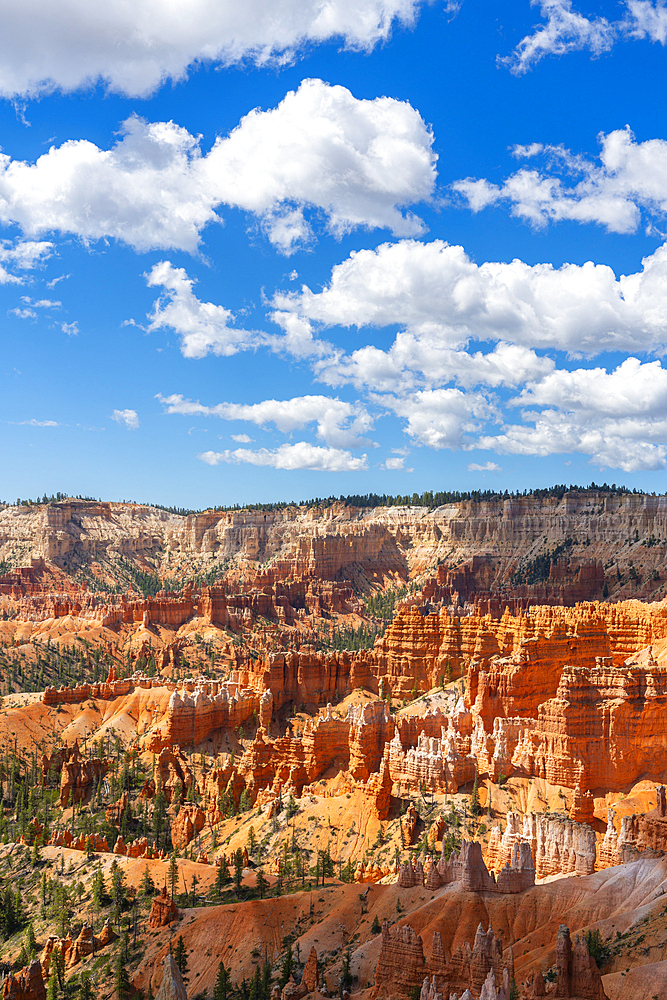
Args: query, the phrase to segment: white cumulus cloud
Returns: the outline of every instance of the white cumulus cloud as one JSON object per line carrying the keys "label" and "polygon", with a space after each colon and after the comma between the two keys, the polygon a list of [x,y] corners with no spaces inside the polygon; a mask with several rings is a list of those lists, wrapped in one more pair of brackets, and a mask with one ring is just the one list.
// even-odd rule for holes
{"label": "white cumulus cloud", "polygon": [[249,331],[233,326],[234,316],[225,307],[197,299],[193,291],[194,279],[189,278],[184,268],[176,268],[168,261],[161,261],[152,268],[146,279],[149,287],[163,287],[164,295],[157,299],[149,318],[149,330],[172,329],[181,337],[181,352],[187,358],[202,358],[211,353],[223,356],[229,356],[240,351],[254,348],[268,340],[267,335],[254,331]]}
{"label": "white cumulus cloud", "polygon": [[536,384],[527,386],[509,405],[522,408],[522,425],[506,423],[499,435],[481,437],[479,447],[491,447],[501,452],[541,456],[577,452],[590,456],[592,464],[630,471],[661,469],[667,467],[667,372],[659,361],[643,363],[631,356],[611,372],[601,368],[554,371]]}
{"label": "white cumulus cloud", "polygon": [[[617,278],[610,267],[589,262],[582,265],[566,264],[558,269],[549,264],[529,265],[522,261],[474,263],[460,246],[451,246],[438,239],[429,243],[406,240],[352,253],[346,261],[334,267],[329,284],[315,293],[304,285],[300,292],[276,294],[273,319],[284,327],[294,318],[312,333],[331,326],[382,327],[398,323],[415,338],[437,341],[437,349],[459,349],[472,340],[509,343],[533,350],[545,347],[593,356],[603,350],[652,350],[667,344],[667,245],[643,260],[641,271]],[[495,358],[475,360],[486,379],[500,384],[509,366],[501,351]],[[550,363],[524,352],[515,354],[527,373],[541,366],[543,374],[552,368]],[[396,351],[385,359],[373,354],[374,361],[384,364],[388,381],[396,377]],[[460,364],[465,379],[474,379],[474,372],[465,372],[466,361]],[[331,363],[325,360],[322,365],[324,371]]]}
{"label": "white cumulus cloud", "polygon": [[648,37],[652,41],[665,45],[667,41],[667,9],[665,5],[665,0],[627,0],[627,15],[624,21],[624,25],[627,31],[635,37],[640,38]]}
{"label": "white cumulus cloud", "polygon": [[433,390],[423,390],[401,398],[383,398],[383,402],[397,414],[407,419],[406,432],[416,443],[438,450],[443,448],[458,449],[472,446],[473,435],[481,430],[485,421],[497,419],[497,409],[483,393],[465,393],[453,387]]}
{"label": "white cumulus cloud", "polygon": [[[523,38],[512,54],[508,57],[498,59],[499,63],[506,65],[517,75],[524,73],[547,55],[561,55],[573,51],[588,49],[596,56],[612,48],[616,39],[616,28],[606,18],[600,17],[589,19],[573,9],[571,0],[541,0],[539,6],[542,16],[546,18],[546,24],[538,26],[534,33]],[[534,6],[537,0],[532,0]]]}
{"label": "white cumulus cloud", "polygon": [[286,434],[314,423],[317,427],[317,437],[336,448],[363,447],[373,443],[360,436],[373,427],[373,419],[364,406],[320,395],[312,395],[283,400],[268,399],[256,404],[221,403],[209,406],[188,400],[179,394],[164,397],[158,393],[158,398],[170,414],[215,416],[227,420],[245,420],[260,426],[273,423],[279,431]]}
{"label": "white cumulus cloud", "polygon": [[254,450],[241,448],[219,452],[208,451],[197,456],[209,465],[217,465],[222,463],[241,464],[249,464],[257,466],[266,466],[286,470],[306,470],[337,472],[346,472],[365,471],[368,467],[366,454],[355,457],[349,451],[318,446],[305,442],[300,442],[293,444],[284,444],[273,451],[265,448]]}
{"label": "white cumulus cloud", "polygon": [[23,270],[31,269],[41,264],[51,255],[53,248],[53,243],[46,241],[37,241],[19,240],[14,242],[5,239],[0,241],[0,284],[23,284],[25,279],[21,276],[14,273],[7,268]]}
{"label": "white cumulus cloud", "polygon": [[573,8],[572,0],[531,0],[532,6],[538,6],[546,23],[537,26],[532,34],[525,36],[509,56],[498,58],[498,63],[507,67],[516,75],[524,74],[546,56],[561,56],[574,51],[589,50],[595,58],[611,50],[619,40],[648,38],[664,45],[667,39],[667,11],[664,0],[626,0],[624,13],[621,18],[611,21],[604,17],[586,17]]}
{"label": "white cumulus cloud", "polygon": [[561,147],[546,146],[516,147],[514,153],[519,158],[543,155],[546,160],[546,169],[522,168],[497,185],[485,179],[467,178],[451,185],[467,202],[474,213],[496,203],[509,203],[512,214],[540,227],[551,221],[569,220],[603,225],[609,232],[634,233],[641,223],[642,211],[649,217],[662,217],[667,213],[667,141],[660,139],[637,142],[631,130],[627,127],[601,136],[599,163],[592,162]]}
{"label": "white cumulus cloud", "polygon": [[112,414],[111,419],[131,430],[139,428],[139,420],[137,412],[132,409],[126,409],[122,410],[114,409]]}
{"label": "white cumulus cloud", "polygon": [[[0,96],[35,96],[56,88],[68,91],[102,80],[111,90],[132,96],[148,95],[167,79],[183,80],[189,68],[203,61],[228,65],[247,61],[280,65],[291,61],[305,45],[339,38],[348,49],[368,50],[387,39],[394,24],[412,25],[418,13],[420,0],[330,0],[325,4],[317,0],[250,0],[244,3],[221,0],[137,0],[129,5],[125,0],[108,0],[102,5],[80,0],[63,0],[56,4],[42,0],[5,0],[0,39]],[[449,10],[455,10],[458,4],[448,3]]]}
{"label": "white cumulus cloud", "polygon": [[489,472],[498,472],[502,471],[502,467],[492,461],[488,461],[484,464],[474,463],[470,463],[467,467],[468,471]]}
{"label": "white cumulus cloud", "polygon": [[307,212],[320,213],[330,231],[339,236],[356,227],[386,227],[399,236],[421,233],[424,224],[406,208],[433,195],[436,174],[432,135],[419,114],[408,103],[385,97],[359,101],[343,86],[330,86],[320,80],[304,80],[296,91],[290,92],[275,109],[251,111],[228,136],[218,138],[208,153],[202,154],[200,139],[173,122],[147,122],[135,116],[125,121],[121,138],[107,151],[86,140],[71,140],[49,150],[32,164],[0,154],[0,221],[18,224],[28,236],[51,231],[73,233],[85,240],[114,237],[143,252],[150,248],[196,250],[203,227],[221,219],[216,212],[222,205],[250,212],[279,251],[289,253],[313,236]]}

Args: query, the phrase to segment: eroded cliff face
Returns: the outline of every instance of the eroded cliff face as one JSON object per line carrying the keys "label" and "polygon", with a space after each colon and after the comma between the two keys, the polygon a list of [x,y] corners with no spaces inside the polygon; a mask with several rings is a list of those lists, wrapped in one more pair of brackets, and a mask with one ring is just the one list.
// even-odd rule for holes
{"label": "eroded cliff face", "polygon": [[[33,558],[71,574],[83,568],[101,580],[128,582],[128,568],[149,569],[165,579],[179,579],[213,570],[237,585],[270,586],[289,579],[348,580],[358,587],[404,581],[443,564],[448,567],[433,586],[447,589],[447,600],[481,600],[489,610],[497,610],[498,596],[537,603],[567,603],[600,596],[606,582],[609,593],[644,596],[665,591],[660,575],[667,547],[667,496],[611,495],[582,490],[558,497],[529,497],[449,504],[433,510],[423,507],[357,508],[341,504],[320,508],[290,507],[283,510],[207,512],[185,517],[143,505],[70,500],[52,504],[5,508],[0,514],[0,558],[13,567],[29,565]],[[550,556],[561,557],[549,566]]]}

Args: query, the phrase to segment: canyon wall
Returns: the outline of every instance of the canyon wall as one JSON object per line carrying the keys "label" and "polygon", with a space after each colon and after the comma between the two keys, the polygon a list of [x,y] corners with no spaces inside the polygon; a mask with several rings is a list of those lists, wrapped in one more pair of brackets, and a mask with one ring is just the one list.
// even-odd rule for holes
{"label": "canyon wall", "polygon": [[[568,492],[562,498],[529,496],[481,502],[466,501],[431,509],[424,507],[355,508],[339,503],[323,508],[290,507],[280,510],[207,511],[185,517],[143,505],[72,500],[33,506],[7,507],[0,511],[0,558],[13,568],[39,559],[69,574],[83,567],[110,581],[125,579],[121,559],[133,567],[176,579],[214,570],[234,583],[235,589],[264,587],[302,578],[324,581],[350,580],[357,587],[407,580],[441,563],[450,567],[434,585],[445,589],[447,603],[483,600],[485,609],[498,611],[505,600],[568,604],[600,596],[604,587],[625,597],[665,593],[661,575],[667,549],[667,497],[600,493],[593,490]],[[547,571],[538,570],[539,557],[547,560]]]}
{"label": "canyon wall", "polygon": [[508,812],[504,834],[498,825],[492,829],[487,849],[486,864],[489,870],[498,873],[511,860],[515,845],[524,843],[530,846],[535,866],[535,876],[539,879],[552,875],[573,873],[584,875],[593,873],[596,867],[596,834],[589,826],[573,822],[568,817],[546,814],[531,814],[523,816],[516,812]]}

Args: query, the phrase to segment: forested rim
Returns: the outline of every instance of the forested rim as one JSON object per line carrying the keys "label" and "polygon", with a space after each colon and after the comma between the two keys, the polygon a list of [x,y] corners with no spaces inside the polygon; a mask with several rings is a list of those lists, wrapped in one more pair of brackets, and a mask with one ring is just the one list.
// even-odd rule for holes
{"label": "forested rim", "polygon": [[[468,501],[481,502],[527,497],[562,499],[566,493],[592,493],[612,495],[645,495],[642,491],[621,485],[591,482],[588,486],[558,484],[549,487],[514,491],[475,490],[471,491],[425,491],[420,494],[354,494],[312,498],[308,500],[225,505],[213,505],[199,509],[195,509],[152,503],[139,503],[134,500],[111,501],[138,505],[161,510],[176,515],[185,516],[212,511],[216,512],[239,511],[274,511],[300,507],[311,508],[317,507],[324,508],[340,503],[355,507],[368,508],[399,506],[420,506],[432,509],[445,504]],[[58,492],[50,495],[45,494],[34,499],[17,498],[14,502],[0,501],[0,508],[42,505],[72,500],[92,502],[104,502],[99,498]]]}

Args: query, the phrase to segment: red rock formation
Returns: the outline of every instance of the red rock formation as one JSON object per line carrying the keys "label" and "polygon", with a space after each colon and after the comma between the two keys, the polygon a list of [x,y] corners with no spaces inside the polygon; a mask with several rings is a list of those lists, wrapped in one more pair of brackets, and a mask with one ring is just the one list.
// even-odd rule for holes
{"label": "red rock formation", "polygon": [[415,862],[411,859],[400,866],[397,883],[401,888],[411,888],[415,886],[424,886],[424,870],[421,861],[417,860]]}
{"label": "red rock formation", "polygon": [[413,843],[417,819],[417,815],[413,803],[410,801],[406,814],[400,818],[401,834],[403,847],[408,847]]}
{"label": "red rock formation", "polygon": [[393,783],[392,783],[388,761],[385,758],[380,765],[380,770],[376,774],[372,775],[367,786],[367,791],[370,797],[373,799],[376,818],[381,821],[387,820],[390,816]]}
{"label": "red rock formation", "polygon": [[382,925],[381,949],[376,968],[374,996],[404,996],[409,994],[414,986],[422,982],[426,971],[422,939],[409,925],[401,925],[390,928],[386,921]]}
{"label": "red rock formation", "polygon": [[389,745],[388,758],[392,780],[408,791],[415,791],[423,787],[429,788],[436,793],[449,792],[456,792],[461,785],[473,780],[477,769],[477,763],[474,756],[467,754],[463,755],[457,750],[458,734],[452,727],[446,730],[442,727],[440,739],[422,732],[418,735],[415,746],[409,746],[404,750],[405,744],[397,732]]}
{"label": "red rock formation", "polygon": [[597,965],[590,955],[585,941],[575,935],[574,949],[571,944],[569,928],[565,925],[561,925],[558,932],[557,945],[557,979],[555,995],[560,998],[577,998],[577,1000],[607,1000]]}
{"label": "red rock formation", "polygon": [[[640,854],[645,852],[662,853],[667,852],[667,810],[664,785],[657,788],[657,804],[655,809],[645,814],[634,814],[622,817],[620,834],[617,839],[616,852],[621,861],[625,862],[635,860]],[[613,842],[613,834],[609,833],[609,848]]]}
{"label": "red rock formation", "polygon": [[[375,977],[374,996],[400,996],[410,992],[417,977],[421,971],[422,996],[432,1000],[439,994],[450,997],[453,990],[469,991],[467,997],[485,995],[493,1000],[509,1000],[509,985],[514,973],[514,961],[511,947],[504,951],[502,943],[490,926],[487,931],[479,924],[472,949],[468,942],[460,946],[450,959],[445,955],[440,934],[434,931],[430,960],[424,961],[422,940],[407,924],[390,929],[385,922],[383,928],[382,944]],[[505,993],[495,990],[495,981],[507,988]],[[424,975],[433,977],[431,982]]]}
{"label": "red rock formation", "polygon": [[4,979],[2,1000],[46,1000],[46,991],[41,966],[39,960],[35,959],[25,968],[16,973],[11,973]]}
{"label": "red rock formation", "polygon": [[205,822],[205,813],[195,803],[185,803],[180,809],[173,823],[171,833],[172,844],[177,851],[186,847],[195,836],[203,829]]}
{"label": "red rock formation", "polygon": [[609,807],[608,812],[607,826],[602,843],[598,847],[598,855],[596,867],[602,869],[609,867],[613,867],[622,863],[622,859],[620,853],[618,843],[619,838],[614,825],[614,810]]}
{"label": "red rock formation", "polygon": [[126,811],[128,803],[128,794],[125,790],[118,800],[110,804],[105,811],[105,815],[108,822],[120,828],[123,814]]}
{"label": "red rock formation", "polygon": [[526,1000],[536,1000],[547,995],[546,990],[545,981],[542,973],[538,971],[534,973],[528,983],[526,994]]}
{"label": "red rock formation", "polygon": [[307,993],[311,993],[318,989],[319,983],[319,973],[317,957],[317,953],[313,945],[311,947],[308,959],[304,968],[301,981],[306,988]]}
{"label": "red rock formation", "polygon": [[97,940],[99,941],[100,947],[103,947],[117,939],[117,936],[111,927],[109,919],[107,918]]}
{"label": "red rock formation", "polygon": [[101,946],[99,941],[94,937],[92,927],[83,923],[78,937],[73,942],[67,963],[68,967],[72,967],[88,955],[92,954],[94,946]]}
{"label": "red rock formation", "polygon": [[193,777],[186,759],[182,754],[179,745],[168,747],[161,749],[155,761],[154,777],[156,793],[162,792],[168,804],[176,801],[183,801],[192,782]]}
{"label": "red rock formation", "polygon": [[54,950],[58,950],[62,953],[67,969],[71,968],[93,951],[93,944],[95,951],[118,939],[107,919],[99,936],[94,936],[91,927],[83,925],[76,941],[69,935],[65,938],[60,938],[52,934],[47,940],[41,958],[41,968],[44,978],[48,976],[51,960]]}
{"label": "red rock formation", "polygon": [[157,928],[168,925],[179,917],[179,912],[175,902],[169,897],[165,884],[160,893],[153,898],[148,921],[151,928]]}
{"label": "red rock formation", "polygon": [[504,893],[519,893],[535,884],[535,872],[530,845],[524,842],[514,844],[511,859],[502,868],[496,877],[488,871],[482,856],[481,845],[477,842],[468,842],[463,839],[459,853],[453,852],[447,860],[445,856],[445,845],[436,868],[429,872],[430,888],[458,882],[465,891],[482,891]]}
{"label": "red rock formation", "polygon": [[63,808],[76,802],[85,801],[95,782],[99,782],[109,770],[109,761],[98,758],[85,758],[81,755],[77,740],[62,765],[60,788],[60,804]]}

